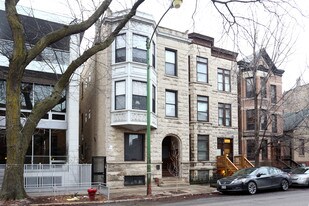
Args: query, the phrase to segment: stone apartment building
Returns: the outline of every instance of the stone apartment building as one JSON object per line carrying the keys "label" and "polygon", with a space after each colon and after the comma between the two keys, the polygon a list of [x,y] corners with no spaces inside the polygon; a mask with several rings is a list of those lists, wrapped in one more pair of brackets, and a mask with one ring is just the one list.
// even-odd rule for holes
{"label": "stone apartment building", "polygon": [[[261,150],[259,159],[261,164],[267,165],[271,164],[276,165],[278,161],[277,160],[282,158],[287,155],[287,151],[285,150],[284,141],[282,141],[283,129],[283,118],[282,95],[282,76],[284,72],[276,67],[267,53],[265,49],[261,49],[256,55],[256,59],[253,61],[253,55],[242,61],[238,61],[239,69],[239,106],[239,136],[241,140],[240,145],[241,153],[246,155],[249,160],[254,161],[255,142],[254,135],[257,118],[259,118],[260,128],[259,135]],[[257,107],[259,111],[259,115],[255,116],[255,107],[254,96],[258,94],[257,101]]]}
{"label": "stone apartment building", "polygon": [[[215,47],[213,38],[195,33],[188,34],[162,27],[158,27],[152,40],[150,49],[151,113],[151,169],[152,177],[162,178],[176,176],[186,183],[195,178],[205,179],[212,175],[216,167],[216,156],[221,154],[238,155],[238,123],[237,102],[236,53]],[[146,93],[147,78],[146,39],[151,36],[156,25],[151,15],[138,12],[120,33],[110,47],[94,56],[92,60],[88,62],[81,75],[80,116],[80,162],[93,163],[93,182],[105,182],[112,188],[133,185],[144,185],[146,180]],[[118,20],[122,18],[126,11],[109,14],[104,20],[100,38],[104,38],[104,34],[114,29]]]}
{"label": "stone apartment building", "polygon": [[294,88],[284,93],[283,107],[284,109],[284,133],[285,137],[291,141],[290,146],[290,155],[294,161],[300,164],[304,164],[308,166],[309,164],[308,157],[309,159],[309,103],[308,98],[309,88],[309,84],[301,85],[299,80]]}
{"label": "stone apartment building", "polygon": [[[38,124],[37,128],[33,137],[25,159],[25,164],[66,164],[64,163],[78,164],[79,160],[78,139],[79,131],[78,127],[79,123],[78,117],[79,105],[79,84],[78,80],[79,76],[75,75],[72,79],[63,95],[63,100],[44,116]],[[24,74],[22,86],[21,101],[22,114],[21,119],[29,115],[35,103],[41,100],[50,94],[53,86],[68,64],[71,58],[77,58],[79,47],[79,35],[74,36],[63,39],[53,44],[42,52],[40,56],[33,60],[26,69]],[[6,107],[6,79],[8,72],[8,57],[12,51],[12,34],[6,18],[4,4],[0,4],[0,9],[0,70],[0,152],[0,164],[6,164],[5,123]],[[25,7],[16,6],[25,29],[26,46],[31,47],[44,35],[69,23],[71,19],[44,12],[38,11]],[[29,16],[30,12],[33,16]]]}

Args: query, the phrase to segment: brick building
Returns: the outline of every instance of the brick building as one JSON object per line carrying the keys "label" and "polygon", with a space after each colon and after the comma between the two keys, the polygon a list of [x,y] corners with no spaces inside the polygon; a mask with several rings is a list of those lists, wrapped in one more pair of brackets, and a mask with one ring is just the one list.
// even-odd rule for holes
{"label": "brick building", "polygon": [[[277,68],[267,53],[265,49],[261,49],[260,51],[244,60],[238,62],[239,68],[239,123],[240,150],[249,160],[254,161],[255,155],[256,145],[260,147],[260,152],[259,157],[261,165],[270,165],[279,166],[277,160],[283,158],[286,154],[285,146],[282,144],[283,128],[282,86],[282,76],[284,71]],[[258,132],[259,138],[259,142],[257,145],[255,141],[255,131],[257,121],[259,126]],[[254,112],[257,107],[258,113]]]}

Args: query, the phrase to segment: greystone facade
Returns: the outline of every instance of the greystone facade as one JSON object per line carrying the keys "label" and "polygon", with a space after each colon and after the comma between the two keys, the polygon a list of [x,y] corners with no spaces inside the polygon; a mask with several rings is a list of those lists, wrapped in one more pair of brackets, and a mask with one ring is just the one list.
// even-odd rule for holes
{"label": "greystone facade", "polygon": [[[151,112],[151,153],[152,177],[162,178],[166,176],[177,176],[183,181],[189,183],[190,178],[197,176],[199,171],[207,171],[211,177],[216,167],[216,156],[223,154],[218,149],[218,138],[227,138],[232,140],[232,154],[238,155],[238,143],[237,130],[238,126],[237,107],[237,85],[235,73],[237,54],[213,46],[213,39],[201,34],[200,43],[196,43],[185,33],[160,27],[155,32],[153,40],[155,47],[151,46],[150,63],[151,75],[150,80],[154,90],[151,95],[155,100],[150,107],[156,110]],[[138,12],[120,33],[125,36],[126,61],[115,63],[115,42],[107,49],[97,54],[86,66],[82,73],[81,98],[80,102],[81,112],[81,162],[91,163],[94,157],[106,157],[106,184],[113,188],[120,188],[132,183],[143,184],[146,177],[146,110],[140,110],[132,109],[133,105],[132,94],[134,90],[133,81],[146,82],[147,64],[133,61],[132,52],[134,45],[133,39],[136,34],[150,37],[155,26],[153,19],[147,14]],[[143,159],[139,161],[126,161],[126,134],[142,135],[144,140],[142,149]],[[209,82],[205,84],[196,81],[196,59],[197,55],[208,59]],[[197,95],[209,96],[209,121],[203,122],[197,120]],[[217,90],[217,71],[219,67],[230,71],[231,91],[225,92]],[[218,103],[231,104],[231,126],[218,126]],[[209,135],[208,160],[202,161],[198,160],[198,135]],[[176,52],[176,75],[167,75],[165,69],[167,49]],[[125,108],[121,110],[115,110],[117,89],[116,83],[124,80]],[[166,115],[167,95],[168,91],[176,92],[176,116],[172,117]],[[107,17],[104,23],[102,34],[113,28],[122,14],[121,12]],[[170,171],[171,164],[176,162],[176,172],[172,174],[166,174],[166,170]],[[172,163],[165,159],[168,151]],[[143,89],[139,87],[139,92],[144,93]],[[137,177],[136,182],[131,179]]]}

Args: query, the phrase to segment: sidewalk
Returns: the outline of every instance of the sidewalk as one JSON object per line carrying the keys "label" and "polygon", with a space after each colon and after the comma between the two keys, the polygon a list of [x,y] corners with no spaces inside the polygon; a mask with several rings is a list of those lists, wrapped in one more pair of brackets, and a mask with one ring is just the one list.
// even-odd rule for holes
{"label": "sidewalk", "polygon": [[204,194],[208,194],[217,192],[216,188],[211,187],[208,185],[187,185],[189,186],[169,187],[164,187],[152,186],[152,195],[151,197],[147,197],[147,188],[144,186],[135,187],[123,189],[115,189],[111,190],[110,195],[110,200],[108,201],[113,201],[122,200],[127,197],[134,196],[137,198],[143,199],[147,198],[161,198],[173,196],[193,195]]}
{"label": "sidewalk", "polygon": [[98,205],[110,203],[121,203],[128,202],[155,200],[170,198],[191,198],[205,196],[214,194],[218,193],[216,189],[207,185],[193,185],[174,187],[159,187],[153,184],[152,189],[152,195],[147,196],[146,191],[147,193],[146,186],[136,186],[128,187],[124,189],[112,189],[110,192],[110,196],[109,200],[105,199],[106,200],[98,200],[99,198],[95,201],[90,201],[86,197],[85,201],[81,201],[75,202],[76,201],[68,202],[47,203],[43,203],[29,204],[32,206],[60,205]]}

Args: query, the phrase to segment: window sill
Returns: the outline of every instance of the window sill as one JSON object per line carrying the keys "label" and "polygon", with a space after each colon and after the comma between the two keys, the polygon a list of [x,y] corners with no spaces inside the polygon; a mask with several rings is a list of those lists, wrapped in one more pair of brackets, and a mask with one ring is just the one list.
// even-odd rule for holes
{"label": "window sill", "polygon": [[165,115],[165,119],[178,120],[179,118],[178,117],[166,116]]}
{"label": "window sill", "polygon": [[178,79],[178,76],[176,75],[171,75],[165,74],[165,76],[170,78],[174,78]]}

